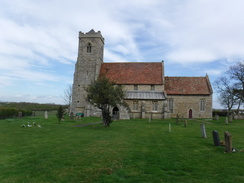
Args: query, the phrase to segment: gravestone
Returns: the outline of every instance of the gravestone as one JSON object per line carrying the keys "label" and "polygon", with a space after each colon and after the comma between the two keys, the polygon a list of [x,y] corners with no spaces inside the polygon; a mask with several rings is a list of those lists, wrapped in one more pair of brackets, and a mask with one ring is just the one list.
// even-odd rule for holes
{"label": "gravestone", "polygon": [[179,115],[177,113],[176,119],[176,123],[179,124]]}
{"label": "gravestone", "polygon": [[203,138],[207,138],[205,127],[205,125],[203,124],[200,125],[202,136]]}
{"label": "gravestone", "polygon": [[228,124],[228,118],[226,116],[225,123]]}
{"label": "gravestone", "polygon": [[48,113],[49,112],[45,111],[45,119],[48,119]]}
{"label": "gravestone", "polygon": [[214,145],[216,146],[220,146],[219,134],[218,133],[215,129],[212,133],[213,137]]}
{"label": "gravestone", "polygon": [[171,132],[171,123],[169,123],[169,132]]}
{"label": "gravestone", "polygon": [[215,113],[214,120],[219,120],[219,116],[220,115],[216,114]]}
{"label": "gravestone", "polygon": [[184,120],[184,127],[187,127],[187,120]]}
{"label": "gravestone", "polygon": [[225,142],[226,152],[232,152],[232,136],[227,130],[224,134],[225,138]]}
{"label": "gravestone", "polygon": [[35,117],[35,111],[32,111],[32,117]]}
{"label": "gravestone", "polygon": [[18,116],[20,119],[22,117],[22,113],[23,112],[19,111]]}

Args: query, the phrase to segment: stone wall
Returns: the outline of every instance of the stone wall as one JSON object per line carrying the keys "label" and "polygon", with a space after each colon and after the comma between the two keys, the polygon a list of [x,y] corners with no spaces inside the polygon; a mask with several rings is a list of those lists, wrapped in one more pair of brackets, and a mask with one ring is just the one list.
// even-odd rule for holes
{"label": "stone wall", "polygon": [[[134,119],[135,118],[148,118],[152,116],[154,118],[160,119],[164,118],[164,114],[165,108],[164,110],[165,105],[165,101],[159,100],[157,100],[158,104],[158,109],[157,111],[153,111],[152,108],[152,102],[155,100],[125,100],[125,101],[130,109],[130,118]],[[138,110],[134,110],[133,107],[133,103],[134,101],[138,101]],[[143,113],[144,111],[144,115]]]}
{"label": "stone wall", "polygon": [[[183,95],[185,96],[175,95],[169,95],[168,94],[167,99],[172,99],[174,100],[174,104],[173,113],[171,113],[171,117],[176,117],[177,115],[177,113],[180,117],[187,118],[189,117],[189,111],[191,108],[192,112],[192,118],[212,118],[212,95],[208,96],[189,96]],[[200,111],[200,100],[203,99],[205,100],[205,109],[204,111]]]}

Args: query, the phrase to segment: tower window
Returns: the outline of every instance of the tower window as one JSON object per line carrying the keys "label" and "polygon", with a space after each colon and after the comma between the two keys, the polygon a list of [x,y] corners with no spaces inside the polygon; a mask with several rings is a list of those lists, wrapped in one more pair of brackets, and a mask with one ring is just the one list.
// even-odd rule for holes
{"label": "tower window", "polygon": [[87,48],[87,53],[91,53],[92,46],[91,43],[88,43]]}

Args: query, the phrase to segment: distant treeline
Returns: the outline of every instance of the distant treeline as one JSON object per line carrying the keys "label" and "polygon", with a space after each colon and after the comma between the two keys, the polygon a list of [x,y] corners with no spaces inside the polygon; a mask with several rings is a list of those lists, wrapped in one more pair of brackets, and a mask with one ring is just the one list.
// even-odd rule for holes
{"label": "distant treeline", "polygon": [[0,102],[0,107],[8,108],[12,108],[22,110],[39,111],[43,111],[58,110],[58,109],[60,105],[54,104],[43,104],[35,103],[19,102],[20,103],[14,102]]}
{"label": "distant treeline", "polygon": [[47,111],[58,110],[58,109],[60,105],[52,104],[45,104],[33,103],[19,102],[21,103],[13,102],[0,102],[0,119],[10,118],[14,117],[18,117],[20,111],[22,112],[22,116],[28,116],[32,114],[32,111]]}

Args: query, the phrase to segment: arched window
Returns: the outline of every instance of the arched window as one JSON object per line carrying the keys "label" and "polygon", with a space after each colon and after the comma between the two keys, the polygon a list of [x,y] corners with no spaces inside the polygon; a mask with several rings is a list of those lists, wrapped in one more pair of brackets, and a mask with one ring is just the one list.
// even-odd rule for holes
{"label": "arched window", "polygon": [[87,48],[87,53],[91,53],[92,46],[91,43],[88,43]]}

